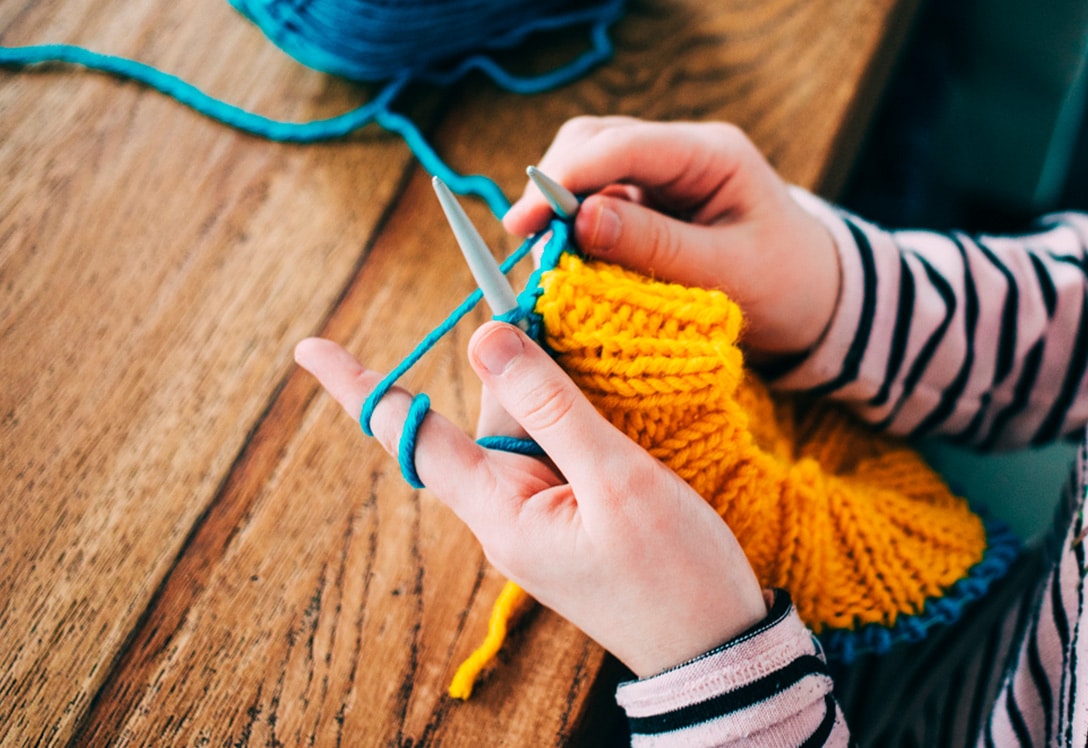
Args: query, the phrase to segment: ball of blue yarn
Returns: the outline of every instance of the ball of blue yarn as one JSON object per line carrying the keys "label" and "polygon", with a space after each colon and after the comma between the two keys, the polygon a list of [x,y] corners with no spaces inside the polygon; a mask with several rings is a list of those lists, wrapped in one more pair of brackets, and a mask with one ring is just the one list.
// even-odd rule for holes
{"label": "ball of blue yarn", "polygon": [[442,78],[465,57],[515,47],[534,32],[596,22],[607,12],[618,13],[620,4],[613,0],[582,2],[575,0],[229,0],[242,13],[257,25],[276,45],[302,63],[319,70],[358,81],[374,82],[402,78]]}
{"label": "ball of blue yarn", "polygon": [[[283,142],[313,142],[341,137],[372,122],[401,136],[428,172],[441,178],[455,193],[480,196],[497,216],[503,216],[510,203],[495,182],[481,175],[460,175],[447,166],[409,119],[393,110],[393,103],[412,80],[447,86],[474,70],[480,70],[502,88],[525,95],[545,91],[575,80],[612,55],[608,29],[622,14],[626,0],[599,0],[581,3],[576,0],[229,0],[238,10],[260,28],[271,41],[304,65],[349,79],[382,84],[374,99],[341,115],[305,122],[286,122],[265,117],[213,97],[177,77],[136,60],[109,55],[69,44],[44,44],[19,47],[0,46],[0,67],[24,67],[53,62],[82,66],[140,82],[217,121],[249,134]],[[516,46],[534,33],[582,26],[588,31],[590,45],[576,57],[540,74],[518,75],[502,67],[492,56],[495,52]]]}

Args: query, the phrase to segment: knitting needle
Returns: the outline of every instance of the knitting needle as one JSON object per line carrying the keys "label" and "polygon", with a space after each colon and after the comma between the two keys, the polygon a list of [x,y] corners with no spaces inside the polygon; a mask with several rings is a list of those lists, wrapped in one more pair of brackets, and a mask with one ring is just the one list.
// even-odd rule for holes
{"label": "knitting needle", "polygon": [[559,218],[565,221],[571,219],[578,211],[580,204],[575,195],[557,182],[542,172],[534,166],[529,166],[526,171],[529,177],[548,201]]}
{"label": "knitting needle", "polygon": [[[494,259],[493,255],[448,187],[438,176],[432,178],[432,184],[448,221],[469,267],[495,317],[504,316],[519,307],[516,294]],[[523,318],[516,323],[523,331],[529,326]]]}

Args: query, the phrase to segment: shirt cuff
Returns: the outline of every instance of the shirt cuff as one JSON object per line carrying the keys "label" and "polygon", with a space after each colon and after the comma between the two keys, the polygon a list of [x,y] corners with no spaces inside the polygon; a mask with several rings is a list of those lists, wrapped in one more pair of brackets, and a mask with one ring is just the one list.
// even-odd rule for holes
{"label": "shirt cuff", "polygon": [[737,638],[685,664],[646,679],[621,683],[616,692],[617,703],[626,711],[633,745],[728,745],[733,741],[745,745],[800,744],[822,729],[845,728],[832,695],[833,685],[816,640],[798,617],[786,592],[777,589],[767,618]]}

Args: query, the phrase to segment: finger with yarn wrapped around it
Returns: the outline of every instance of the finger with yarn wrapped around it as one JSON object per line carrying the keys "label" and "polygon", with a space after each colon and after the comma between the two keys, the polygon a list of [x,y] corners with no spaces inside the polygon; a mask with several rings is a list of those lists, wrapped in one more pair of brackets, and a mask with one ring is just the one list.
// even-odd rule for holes
{"label": "finger with yarn wrapped around it", "polygon": [[[437,412],[429,412],[421,425],[414,446],[414,465],[421,482],[436,486],[439,498],[473,529],[479,527],[481,520],[496,514],[496,505],[485,500],[492,492],[487,489],[495,484],[488,472],[490,468],[489,454],[458,427]],[[296,362],[313,374],[351,417],[357,418],[366,399],[382,379],[382,374],[367,369],[335,342],[312,337],[299,343],[295,352]],[[374,435],[390,455],[399,456],[403,431],[413,400],[411,394],[400,388],[392,388],[374,411],[373,425]],[[506,455],[506,459],[522,457]]]}

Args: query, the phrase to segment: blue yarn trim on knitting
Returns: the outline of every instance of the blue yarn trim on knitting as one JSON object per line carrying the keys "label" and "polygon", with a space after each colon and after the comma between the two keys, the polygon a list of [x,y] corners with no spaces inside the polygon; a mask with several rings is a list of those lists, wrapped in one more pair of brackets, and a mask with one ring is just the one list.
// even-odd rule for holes
{"label": "blue yarn trim on knitting", "polygon": [[[533,18],[490,41],[487,47],[493,51],[514,46],[532,33],[583,24],[590,24],[591,47],[566,64],[539,75],[521,77],[509,73],[484,54],[469,55],[449,69],[427,68],[404,70],[388,80],[372,102],[338,116],[307,122],[284,122],[265,117],[212,97],[181,79],[143,63],[66,44],[50,44],[15,47],[0,46],[0,66],[24,67],[45,63],[60,63],[76,65],[141,83],[218,122],[248,134],[280,142],[310,143],[342,137],[372,123],[400,136],[429,175],[440,177],[456,194],[480,196],[498,218],[505,214],[511,204],[496,183],[483,175],[459,175],[442,160],[411,121],[391,109],[393,102],[413,80],[448,86],[475,70],[482,72],[502,88],[521,94],[531,94],[553,89],[573,81],[612,56],[614,50],[607,31],[622,14],[626,0],[608,0],[598,6],[547,17]],[[352,51],[358,56],[360,50],[340,50],[345,53],[337,56],[314,41],[301,38],[306,27],[291,23],[292,3],[258,3],[253,0],[229,0],[283,50],[310,67],[357,79],[367,79],[358,66],[352,67]],[[280,16],[266,9],[275,6]]]}
{"label": "blue yarn trim on knitting", "polygon": [[984,597],[994,583],[1004,577],[1020,552],[1021,546],[1019,539],[1004,523],[987,518],[984,522],[987,536],[987,545],[982,559],[970,569],[967,576],[954,584],[940,597],[927,600],[921,613],[907,616],[900,615],[892,627],[870,624],[857,629],[835,629],[822,632],[818,637],[825,650],[828,660],[848,664],[863,656],[887,654],[893,647],[922,641],[932,629],[953,624],[961,618],[966,608]]}

